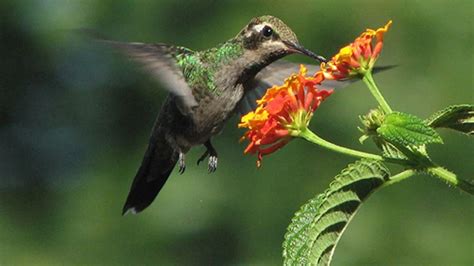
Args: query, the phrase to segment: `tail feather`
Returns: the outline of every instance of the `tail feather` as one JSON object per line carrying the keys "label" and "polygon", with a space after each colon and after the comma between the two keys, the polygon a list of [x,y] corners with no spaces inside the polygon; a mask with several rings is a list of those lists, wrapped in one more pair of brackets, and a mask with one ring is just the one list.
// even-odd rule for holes
{"label": "tail feather", "polygon": [[130,212],[134,214],[141,212],[150,205],[164,185],[172,171],[178,159],[178,153],[169,144],[164,138],[160,138],[158,137],[151,140],[140,167],[135,177],[133,182],[122,212],[122,216]]}

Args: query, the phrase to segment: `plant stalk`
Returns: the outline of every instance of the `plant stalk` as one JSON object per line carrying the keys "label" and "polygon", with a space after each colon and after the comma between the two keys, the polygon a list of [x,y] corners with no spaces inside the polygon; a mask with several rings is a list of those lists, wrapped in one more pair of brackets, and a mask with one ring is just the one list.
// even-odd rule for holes
{"label": "plant stalk", "polygon": [[353,157],[370,159],[382,161],[385,159],[382,156],[364,152],[359,151],[351,149],[337,145],[325,140],[318,136],[308,129],[304,129],[297,135],[310,142],[321,146],[327,149],[340,153],[348,155]]}
{"label": "plant stalk", "polygon": [[427,169],[429,173],[434,175],[444,181],[450,185],[454,186],[472,195],[474,195],[474,184],[471,182],[458,178],[455,173],[453,173],[446,169],[442,167],[438,166],[434,166]]}
{"label": "plant stalk", "polygon": [[393,176],[389,177],[389,180],[385,182],[382,186],[383,187],[389,186],[393,184],[397,183],[406,179],[412,176],[416,173],[416,170],[412,169],[408,169],[408,170],[403,171]]}
{"label": "plant stalk", "polygon": [[380,92],[373,78],[371,70],[369,70],[364,74],[363,78],[362,78],[364,82],[368,87],[370,91],[381,107],[385,114],[393,113],[392,112],[392,110]]}

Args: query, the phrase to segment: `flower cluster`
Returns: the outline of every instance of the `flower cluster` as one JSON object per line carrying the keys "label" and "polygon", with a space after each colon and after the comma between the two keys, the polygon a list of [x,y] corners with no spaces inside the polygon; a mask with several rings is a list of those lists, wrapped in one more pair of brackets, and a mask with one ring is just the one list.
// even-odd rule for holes
{"label": "flower cluster", "polygon": [[370,73],[382,49],[384,36],[393,21],[389,21],[384,27],[374,30],[368,29],[358,37],[350,44],[342,48],[329,62],[321,64],[320,70],[312,76],[306,76],[307,69],[301,65],[299,74],[294,74],[285,80],[283,86],[275,86],[267,90],[265,95],[258,101],[256,110],[249,113],[242,117],[238,127],[248,129],[241,140],[246,139],[250,142],[243,153],[257,154],[257,167],[261,166],[262,157],[276,151],[288,143],[294,137],[299,136],[306,130],[314,111],[318,108],[321,102],[331,94],[333,90],[321,90],[316,87],[326,80],[345,80]]}
{"label": "flower cluster", "polygon": [[[372,69],[383,47],[383,38],[393,21],[389,21],[385,26],[376,30],[368,29],[357,38],[350,44],[342,48],[329,62],[321,64],[321,68],[326,79],[339,80],[350,78],[357,75],[363,75]],[[375,45],[373,44],[375,37]]]}
{"label": "flower cluster", "polygon": [[332,93],[332,90],[320,90],[316,87],[324,80],[323,72],[319,72],[310,78],[306,76],[307,69],[301,65],[299,74],[295,74],[288,78],[282,86],[275,86],[267,90],[266,94],[257,102],[258,105],[255,111],[249,113],[242,117],[238,128],[247,128],[248,130],[242,138],[251,141],[243,153],[257,153],[258,158],[257,162],[257,166],[261,165],[262,156],[272,153],[282,147],[290,141],[293,136],[297,136],[302,131],[306,129],[312,116],[314,111],[319,107],[320,103]]}

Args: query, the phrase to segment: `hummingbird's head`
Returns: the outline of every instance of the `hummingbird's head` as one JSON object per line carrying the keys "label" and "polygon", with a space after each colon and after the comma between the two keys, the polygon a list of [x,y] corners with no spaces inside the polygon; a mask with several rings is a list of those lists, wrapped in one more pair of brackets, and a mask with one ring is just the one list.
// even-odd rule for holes
{"label": "hummingbird's head", "polygon": [[326,62],[325,58],[312,52],[301,46],[295,34],[286,24],[276,17],[270,16],[261,16],[252,19],[247,26],[243,28],[237,37],[243,41],[244,49],[253,50],[260,56],[262,60],[275,60],[289,54],[298,53],[308,56],[321,62]]}

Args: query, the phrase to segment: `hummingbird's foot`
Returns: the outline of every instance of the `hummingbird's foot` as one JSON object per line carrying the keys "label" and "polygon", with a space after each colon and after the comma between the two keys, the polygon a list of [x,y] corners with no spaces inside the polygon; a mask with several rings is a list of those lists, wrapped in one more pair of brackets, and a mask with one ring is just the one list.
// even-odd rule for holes
{"label": "hummingbird's foot", "polygon": [[209,155],[209,151],[207,149],[200,157],[197,162],[197,166],[198,165]]}
{"label": "hummingbird's foot", "polygon": [[215,172],[217,168],[218,158],[216,150],[215,150],[210,141],[211,140],[207,140],[204,144],[207,150],[205,152],[198,160],[197,162],[198,166],[202,160],[203,161],[207,156],[209,156],[208,163],[208,169],[209,173]]}
{"label": "hummingbird's foot", "polygon": [[186,168],[185,161],[185,157],[184,153],[180,152],[179,155],[178,163],[179,171],[180,174],[183,174]]}
{"label": "hummingbird's foot", "polygon": [[209,173],[215,172],[217,168],[218,159],[217,155],[212,155],[209,157],[208,164],[208,169]]}

